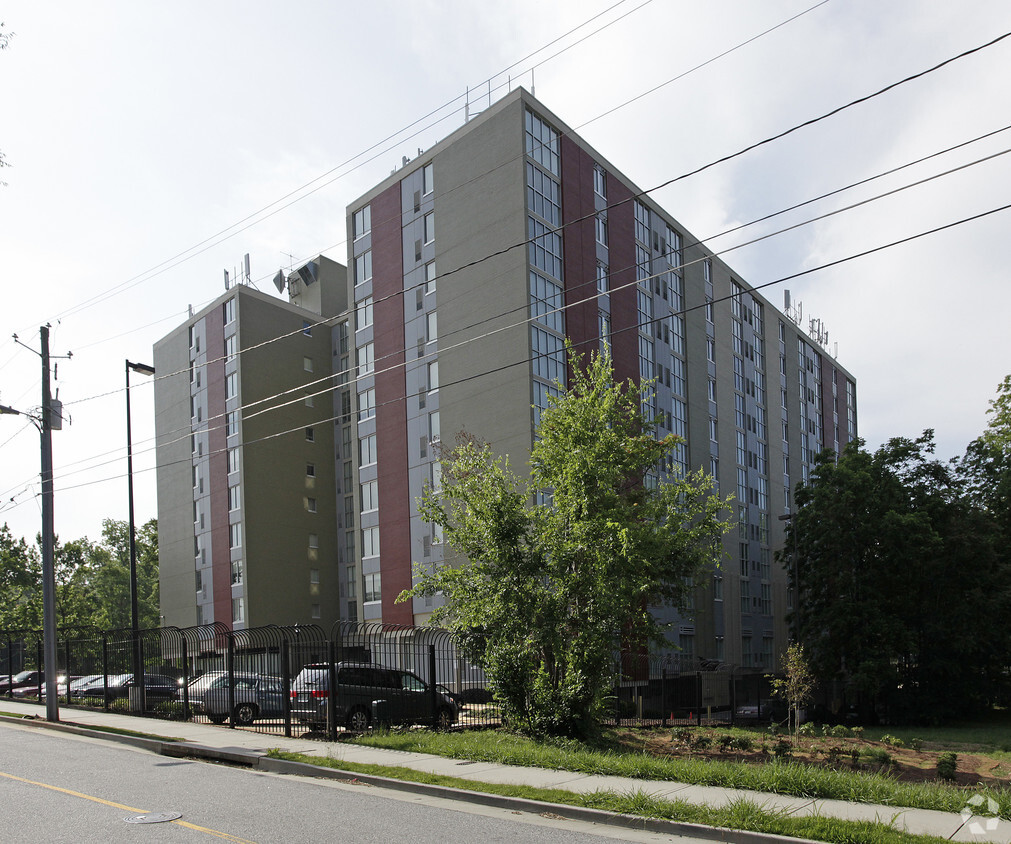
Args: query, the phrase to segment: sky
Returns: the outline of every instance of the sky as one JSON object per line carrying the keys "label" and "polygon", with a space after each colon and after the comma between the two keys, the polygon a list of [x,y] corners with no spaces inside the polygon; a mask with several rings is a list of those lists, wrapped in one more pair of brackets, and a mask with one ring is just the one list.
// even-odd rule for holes
{"label": "sky", "polygon": [[[0,177],[0,403],[31,413],[42,403],[38,327],[48,323],[57,368],[53,384],[70,420],[53,436],[56,532],[63,540],[100,537],[103,518],[127,518],[124,360],[151,364],[153,343],[223,291],[223,269],[233,274],[249,252],[252,283],[273,294],[272,275],[321,253],[345,264],[345,207],[401,164],[463,124],[465,118],[522,84],[643,190],[659,186],[1011,32],[1011,6],[1002,0],[944,3],[937,0],[724,0],[715,4],[671,0],[375,1],[365,5],[337,0],[141,3],[8,0],[0,10],[10,46],[0,53],[0,148],[8,164]],[[1011,154],[1011,89],[1011,37],[834,115],[650,194],[755,287],[998,209],[1011,201]],[[764,296],[781,309],[784,289],[830,332],[826,348],[857,379],[859,432],[870,448],[934,428],[939,459],[957,456],[985,427],[988,404],[1011,365],[1005,346],[1011,301],[1011,211],[1001,211],[764,288]],[[39,438],[26,417],[0,415],[0,523],[30,540],[40,530]],[[131,393],[137,523],[156,516],[152,380],[135,374]],[[730,234],[723,232],[960,144],[956,150]]]}

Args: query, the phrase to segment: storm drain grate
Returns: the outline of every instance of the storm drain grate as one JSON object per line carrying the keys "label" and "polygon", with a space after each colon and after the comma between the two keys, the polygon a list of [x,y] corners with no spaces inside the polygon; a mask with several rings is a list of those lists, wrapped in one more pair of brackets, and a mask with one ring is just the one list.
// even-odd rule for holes
{"label": "storm drain grate", "polygon": [[151,824],[169,822],[177,820],[181,818],[183,814],[176,812],[153,812],[127,817],[123,819],[126,823],[137,824]]}

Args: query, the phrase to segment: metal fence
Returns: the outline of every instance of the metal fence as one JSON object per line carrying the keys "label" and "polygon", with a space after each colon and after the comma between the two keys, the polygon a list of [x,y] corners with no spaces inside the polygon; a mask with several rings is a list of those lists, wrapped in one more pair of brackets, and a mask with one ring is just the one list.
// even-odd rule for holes
{"label": "metal fence", "polygon": [[[131,630],[60,630],[58,639],[58,693],[61,705],[93,707],[130,714],[209,722],[288,736],[308,734],[327,736],[384,725],[429,725],[443,728],[496,726],[502,719],[483,671],[467,659],[457,635],[437,628],[339,622],[328,632],[317,626],[269,626],[231,632],[221,623],[183,629],[172,627],[138,631],[136,640]],[[624,652],[616,657],[612,724],[620,726],[667,726],[768,721],[772,711],[767,678],[762,673],[676,654],[658,657]],[[0,695],[45,702],[44,659],[41,631],[0,631]],[[134,682],[134,661],[143,666],[144,683]]]}

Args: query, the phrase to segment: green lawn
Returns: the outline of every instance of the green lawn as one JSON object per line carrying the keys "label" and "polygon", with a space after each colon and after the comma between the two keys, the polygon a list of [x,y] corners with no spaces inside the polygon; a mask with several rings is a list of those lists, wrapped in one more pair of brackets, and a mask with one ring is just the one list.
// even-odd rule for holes
{"label": "green lawn", "polygon": [[[622,748],[611,734],[606,736],[601,747],[592,747],[575,742],[538,743],[514,734],[495,730],[440,733],[420,730],[402,732],[376,733],[355,738],[356,743],[399,750],[430,753],[449,757],[644,779],[666,780],[768,792],[811,798],[838,799],[900,807],[920,808],[957,812],[963,808],[968,795],[965,790],[940,782],[916,783],[900,782],[883,774],[833,769],[785,761],[771,761],[765,764],[750,764],[684,757],[663,758]],[[997,801],[1002,817],[1011,819],[1011,789],[989,789],[980,791]]]}

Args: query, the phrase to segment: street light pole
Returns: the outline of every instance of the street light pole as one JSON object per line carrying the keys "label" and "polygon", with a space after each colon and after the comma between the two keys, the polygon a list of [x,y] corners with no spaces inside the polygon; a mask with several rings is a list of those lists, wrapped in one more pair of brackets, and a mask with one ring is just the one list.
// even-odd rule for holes
{"label": "street light pole", "polygon": [[126,399],[128,501],[128,509],[130,573],[131,626],[133,645],[133,668],[134,686],[139,689],[141,711],[145,708],[145,692],[144,673],[140,649],[138,585],[137,570],[133,478],[132,445],[130,391],[130,374],[131,370],[140,374],[154,375],[155,371],[153,366],[125,361]]}

